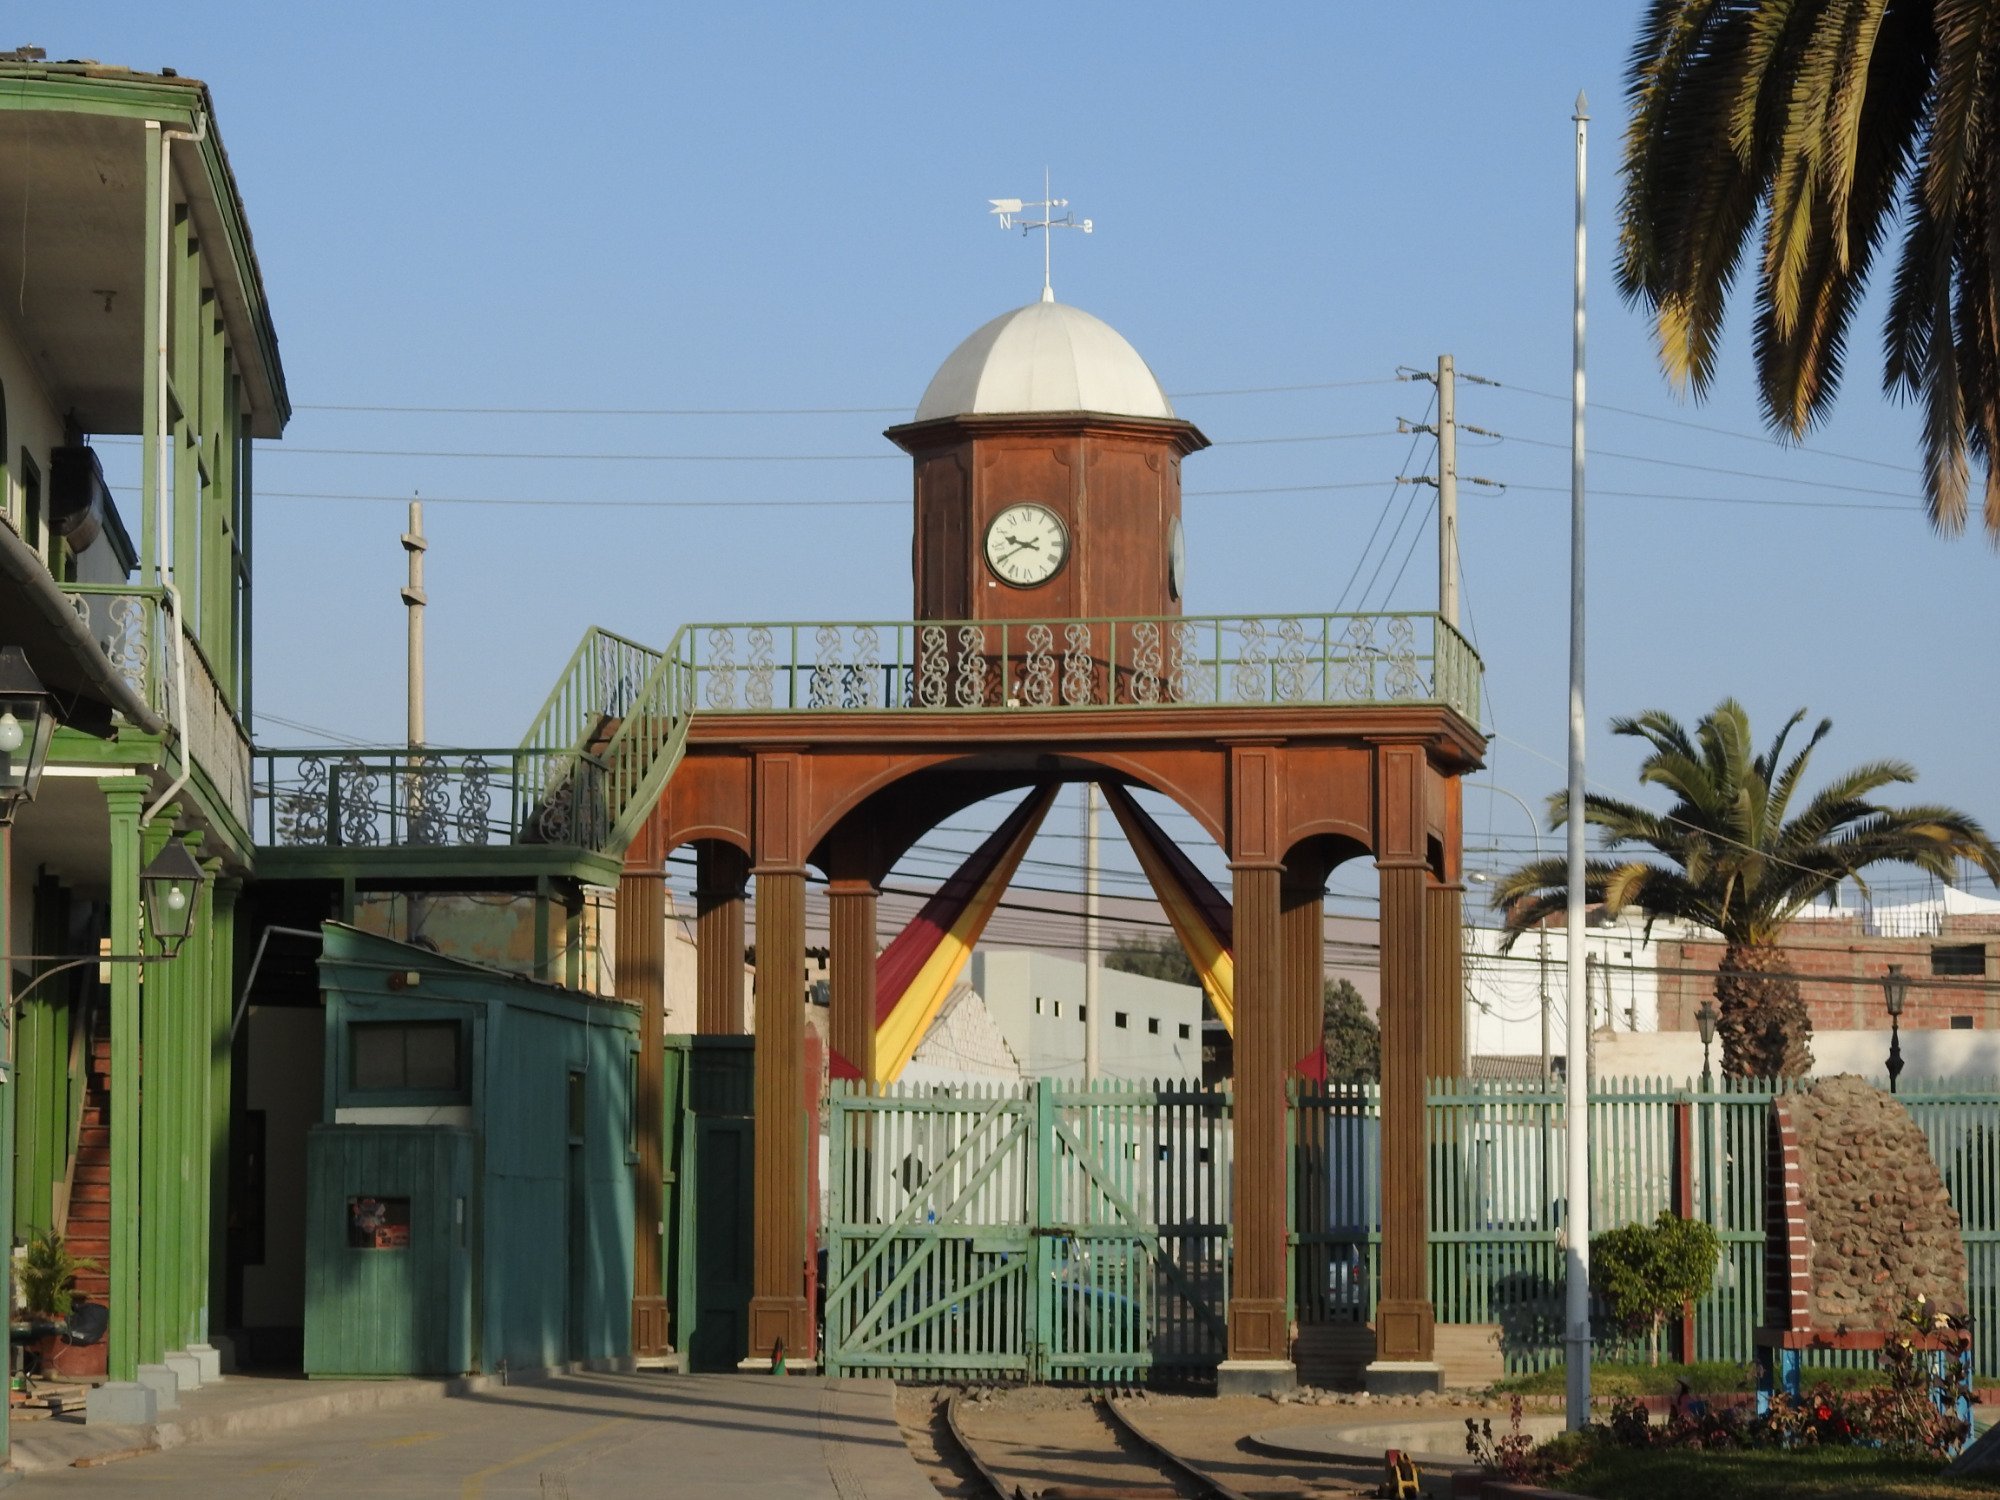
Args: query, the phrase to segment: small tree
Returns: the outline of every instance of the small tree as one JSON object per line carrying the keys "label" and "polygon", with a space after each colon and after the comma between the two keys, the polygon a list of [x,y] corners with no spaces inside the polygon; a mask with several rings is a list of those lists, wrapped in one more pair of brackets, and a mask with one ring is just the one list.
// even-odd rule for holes
{"label": "small tree", "polygon": [[1683,1219],[1664,1209],[1652,1225],[1630,1223],[1591,1237],[1591,1278],[1593,1289],[1623,1325],[1647,1329],[1650,1364],[1658,1366],[1661,1328],[1667,1318],[1710,1288],[1721,1251],[1715,1231],[1701,1220]]}
{"label": "small tree", "polygon": [[1380,1077],[1380,1031],[1376,1020],[1368,1014],[1363,997],[1351,982],[1344,978],[1323,982],[1323,1033],[1328,1081],[1339,1083],[1374,1082]]}
{"label": "small tree", "polygon": [[1193,965],[1177,938],[1166,936],[1151,938],[1132,936],[1118,938],[1103,958],[1103,967],[1183,985],[1198,985],[1200,981]]}

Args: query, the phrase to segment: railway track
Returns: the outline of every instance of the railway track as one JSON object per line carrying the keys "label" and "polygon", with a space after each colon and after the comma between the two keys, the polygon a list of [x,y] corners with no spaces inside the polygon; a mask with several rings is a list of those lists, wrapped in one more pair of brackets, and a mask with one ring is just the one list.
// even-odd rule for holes
{"label": "railway track", "polygon": [[980,1409],[981,1404],[953,1395],[945,1409],[946,1431],[997,1500],[1253,1500],[1250,1496],[1178,1454],[1134,1424],[1113,1398],[1025,1417]]}

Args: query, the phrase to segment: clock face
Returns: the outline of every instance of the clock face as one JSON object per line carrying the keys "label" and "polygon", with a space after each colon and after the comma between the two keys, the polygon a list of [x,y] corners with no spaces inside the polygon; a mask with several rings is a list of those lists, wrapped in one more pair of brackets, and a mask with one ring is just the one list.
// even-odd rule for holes
{"label": "clock face", "polygon": [[987,529],[984,546],[987,565],[1001,582],[1026,589],[1046,582],[1060,570],[1067,558],[1068,536],[1061,519],[1049,508],[1033,502],[1011,504],[997,515]]}
{"label": "clock face", "polygon": [[1175,601],[1183,598],[1186,570],[1186,553],[1183,529],[1179,517],[1175,517],[1170,526],[1168,549],[1168,583],[1170,595]]}

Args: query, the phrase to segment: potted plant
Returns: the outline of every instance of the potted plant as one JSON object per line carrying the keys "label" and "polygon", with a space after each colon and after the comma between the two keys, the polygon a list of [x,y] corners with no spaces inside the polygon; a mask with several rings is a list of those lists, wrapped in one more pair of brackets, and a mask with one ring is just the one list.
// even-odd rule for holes
{"label": "potted plant", "polygon": [[[66,1324],[77,1302],[73,1283],[78,1273],[97,1269],[96,1261],[72,1254],[63,1235],[50,1229],[32,1237],[16,1265],[24,1311],[31,1322],[42,1324]],[[49,1375],[83,1375],[103,1372],[105,1351],[101,1338],[93,1345],[79,1346],[71,1343],[60,1333],[45,1333],[27,1346],[39,1356],[43,1373]]]}

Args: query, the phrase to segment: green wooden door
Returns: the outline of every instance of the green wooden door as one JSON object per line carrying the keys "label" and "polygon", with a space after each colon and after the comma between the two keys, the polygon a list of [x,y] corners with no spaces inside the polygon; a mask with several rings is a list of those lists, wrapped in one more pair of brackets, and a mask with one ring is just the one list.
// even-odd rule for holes
{"label": "green wooden door", "polygon": [[305,1370],[312,1376],[404,1376],[460,1374],[472,1368],[469,1240],[472,1138],[466,1131],[430,1127],[321,1125],[309,1133]]}
{"label": "green wooden door", "polygon": [[689,1181],[683,1190],[694,1208],[684,1231],[683,1297],[680,1339],[691,1369],[699,1371],[732,1371],[746,1355],[753,1240],[754,1122],[743,1117],[696,1117],[692,1120]]}

